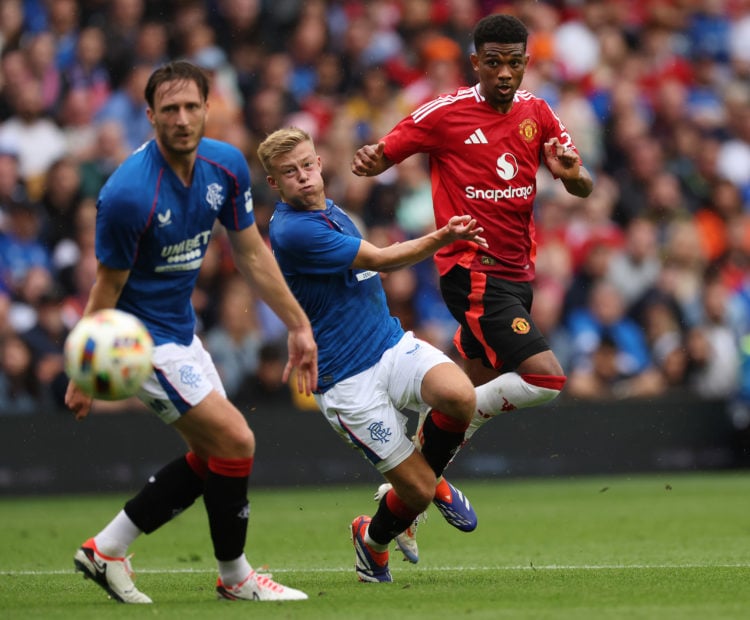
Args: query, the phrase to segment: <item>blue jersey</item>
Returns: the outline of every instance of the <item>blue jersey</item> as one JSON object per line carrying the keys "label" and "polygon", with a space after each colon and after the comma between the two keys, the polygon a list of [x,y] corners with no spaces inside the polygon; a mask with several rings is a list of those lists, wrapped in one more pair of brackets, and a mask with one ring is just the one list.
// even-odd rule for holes
{"label": "blue jersey", "polygon": [[185,187],[163,157],[154,140],[146,143],[121,164],[101,190],[97,205],[96,236],[96,255],[101,264],[113,269],[130,270],[130,274],[116,307],[138,316],[148,328],[157,345],[172,342],[187,345],[191,342],[195,328],[195,315],[191,302],[191,295],[217,219],[229,230],[240,230],[254,224],[253,206],[247,162],[239,150],[227,144],[205,138],[199,144],[191,185]]}
{"label": "blue jersey", "polygon": [[324,392],[334,384],[369,368],[378,362],[384,352],[398,342],[404,333],[399,320],[390,314],[379,273],[350,268],[361,244],[361,234],[348,216],[328,199],[325,210],[299,211],[284,202],[278,202],[270,224],[270,238],[273,251],[288,285],[310,319],[318,347],[319,382],[317,391]]}

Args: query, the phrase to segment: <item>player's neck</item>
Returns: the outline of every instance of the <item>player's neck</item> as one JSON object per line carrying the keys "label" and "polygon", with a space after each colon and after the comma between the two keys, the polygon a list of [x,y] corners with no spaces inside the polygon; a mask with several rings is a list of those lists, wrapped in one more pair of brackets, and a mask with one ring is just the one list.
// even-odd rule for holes
{"label": "player's neck", "polygon": [[185,154],[166,150],[159,146],[160,152],[174,173],[182,183],[186,188],[191,184],[196,156],[196,151]]}

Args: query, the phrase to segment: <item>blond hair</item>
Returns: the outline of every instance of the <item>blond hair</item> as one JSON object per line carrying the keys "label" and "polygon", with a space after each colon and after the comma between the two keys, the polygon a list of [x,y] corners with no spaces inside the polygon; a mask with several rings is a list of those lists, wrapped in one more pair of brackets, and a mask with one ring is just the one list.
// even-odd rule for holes
{"label": "blond hair", "polygon": [[259,146],[257,152],[260,161],[265,171],[270,174],[271,161],[275,158],[291,151],[299,144],[306,141],[313,143],[311,136],[303,130],[296,127],[290,127],[277,130],[267,136]]}

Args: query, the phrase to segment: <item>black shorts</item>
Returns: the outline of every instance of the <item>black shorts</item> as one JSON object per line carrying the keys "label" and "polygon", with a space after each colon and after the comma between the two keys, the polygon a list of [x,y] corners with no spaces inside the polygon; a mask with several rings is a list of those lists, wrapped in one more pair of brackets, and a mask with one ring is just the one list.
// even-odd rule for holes
{"label": "black shorts", "polygon": [[457,266],[440,279],[441,293],[448,308],[460,325],[453,342],[464,359],[481,359],[486,367],[510,372],[531,356],[550,349],[547,341],[531,319],[530,313],[533,297],[532,285],[528,282],[512,282]]}

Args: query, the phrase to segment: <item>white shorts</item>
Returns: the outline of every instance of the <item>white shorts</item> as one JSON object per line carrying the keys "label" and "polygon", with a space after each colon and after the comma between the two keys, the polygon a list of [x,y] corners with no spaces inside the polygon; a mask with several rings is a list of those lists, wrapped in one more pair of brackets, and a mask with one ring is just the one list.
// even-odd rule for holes
{"label": "white shorts", "polygon": [[199,338],[194,336],[191,344],[187,346],[171,343],[156,346],[152,357],[154,370],[144,383],[137,395],[140,400],[165,423],[170,424],[180,418],[187,410],[200,403],[214,389],[222,395],[227,396],[216,368],[209,353],[205,350]]}
{"label": "white shorts", "polygon": [[418,411],[428,408],[421,397],[421,387],[424,376],[432,368],[441,363],[453,363],[444,353],[428,343],[415,337],[412,332],[407,332],[395,346],[385,352],[378,363],[366,370],[336,384],[323,394],[315,394],[316,402],[330,424],[348,444],[357,449],[382,473],[389,471],[405,460],[415,449],[406,429],[407,417],[400,411],[407,409]]}

